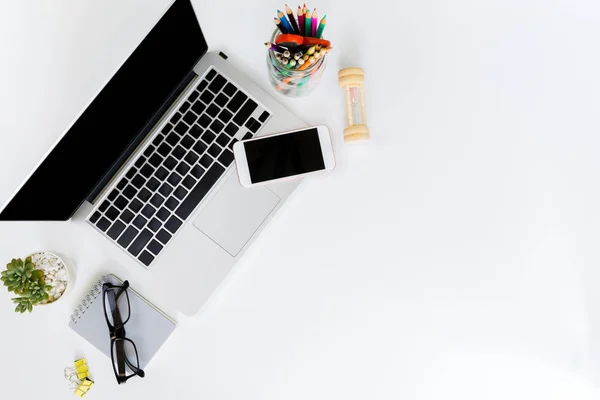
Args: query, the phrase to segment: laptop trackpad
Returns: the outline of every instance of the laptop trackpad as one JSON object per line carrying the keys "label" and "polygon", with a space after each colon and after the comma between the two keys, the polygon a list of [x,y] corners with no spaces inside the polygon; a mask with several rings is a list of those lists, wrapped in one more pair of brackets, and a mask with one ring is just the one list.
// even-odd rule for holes
{"label": "laptop trackpad", "polygon": [[194,226],[210,238],[231,255],[235,257],[245,245],[280,201],[279,197],[265,187],[243,188],[239,183],[236,173],[233,173],[210,201],[194,222]]}

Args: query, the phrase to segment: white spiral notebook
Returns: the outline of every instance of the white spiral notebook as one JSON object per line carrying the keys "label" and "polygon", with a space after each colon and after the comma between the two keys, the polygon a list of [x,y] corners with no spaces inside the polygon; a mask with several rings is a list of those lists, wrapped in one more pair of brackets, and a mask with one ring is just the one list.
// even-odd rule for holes
{"label": "white spiral notebook", "polygon": [[[139,357],[140,368],[144,369],[175,329],[176,325],[175,321],[139,294],[130,287],[128,288],[131,310],[130,318],[125,326],[126,337],[132,340],[136,345]],[[105,318],[102,301],[102,286],[106,281],[115,285],[121,285],[122,281],[113,274],[102,277],[93,287],[82,302],[73,312],[69,326],[78,334],[110,358],[111,347],[109,330]]]}

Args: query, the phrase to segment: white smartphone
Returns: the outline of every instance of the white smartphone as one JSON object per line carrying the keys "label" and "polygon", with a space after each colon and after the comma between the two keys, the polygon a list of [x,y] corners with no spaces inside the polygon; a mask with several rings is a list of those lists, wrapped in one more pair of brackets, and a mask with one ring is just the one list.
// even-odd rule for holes
{"label": "white smartphone", "polygon": [[335,166],[335,160],[330,136],[328,128],[322,124],[318,126],[264,136],[235,143],[233,147],[240,183],[245,187],[270,183],[276,181],[291,179],[313,173],[332,170]]}

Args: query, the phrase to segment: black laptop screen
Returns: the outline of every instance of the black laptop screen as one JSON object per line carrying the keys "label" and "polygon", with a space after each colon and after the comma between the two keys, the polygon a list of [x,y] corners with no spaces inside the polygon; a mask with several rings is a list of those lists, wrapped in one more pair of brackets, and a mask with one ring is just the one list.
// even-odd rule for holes
{"label": "black laptop screen", "polygon": [[176,0],[165,14],[49,154],[0,214],[0,220],[68,220],[86,198],[123,161],[125,152],[130,152],[142,135],[148,133],[148,125],[156,120],[156,115],[172,95],[174,91],[188,76],[193,67],[207,50],[207,45],[189,0]]}

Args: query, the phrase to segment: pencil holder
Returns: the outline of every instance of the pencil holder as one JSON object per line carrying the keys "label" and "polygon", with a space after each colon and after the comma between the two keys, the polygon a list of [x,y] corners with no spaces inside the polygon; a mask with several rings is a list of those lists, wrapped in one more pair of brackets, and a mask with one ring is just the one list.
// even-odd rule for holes
{"label": "pencil holder", "polygon": [[[286,96],[295,98],[307,96],[312,93],[319,84],[326,66],[326,62],[327,54],[321,57],[306,68],[300,70],[287,67],[277,60],[273,51],[267,51],[267,68],[269,80],[275,89],[280,93]],[[276,30],[271,41],[273,41],[278,32]]]}

